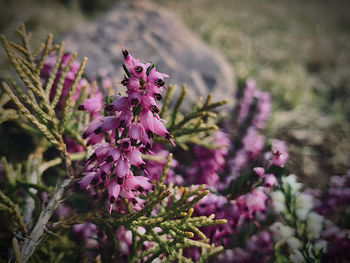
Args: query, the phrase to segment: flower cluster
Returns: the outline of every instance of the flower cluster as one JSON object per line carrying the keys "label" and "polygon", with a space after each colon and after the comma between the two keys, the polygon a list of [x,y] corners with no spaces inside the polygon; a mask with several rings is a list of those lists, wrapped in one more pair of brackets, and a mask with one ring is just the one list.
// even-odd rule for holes
{"label": "flower cluster", "polygon": [[200,146],[194,146],[193,151],[194,161],[189,170],[187,175],[189,183],[205,184],[211,187],[216,187],[219,183],[219,173],[223,171],[224,166],[226,162],[225,158],[228,152],[228,148],[230,145],[230,141],[227,134],[221,131],[216,131],[211,138],[211,145],[215,146],[212,148],[208,148]]}
{"label": "flower cluster", "polygon": [[328,190],[327,195],[320,200],[316,206],[316,210],[323,215],[329,215],[334,212],[339,208],[348,206],[350,203],[350,170],[346,175],[342,176],[332,176],[330,180],[330,186]]}
{"label": "flower cluster", "polygon": [[[265,219],[265,215],[267,207],[266,202],[268,198],[265,192],[269,190],[264,187],[260,187],[250,192],[242,195],[235,200],[230,200],[223,196],[211,193],[197,203],[194,208],[197,215],[203,215],[210,216],[211,214],[215,214],[216,218],[223,218],[227,219],[227,224],[219,226],[210,226],[202,228],[201,231],[215,243],[218,244],[223,244],[227,248],[224,253],[219,256],[221,262],[252,262],[253,258],[250,254],[242,253],[242,249],[236,248],[229,248],[235,245],[232,242],[232,237],[238,234],[239,232],[246,223],[253,222],[259,227],[258,221]],[[246,247],[252,250],[257,250],[262,258],[268,257],[268,253],[271,252],[272,246],[272,242],[269,234],[266,230],[265,232],[252,237]],[[188,252],[191,256],[191,258],[195,259],[199,256],[199,251],[193,250]],[[263,248],[264,249],[259,251],[259,248]]]}
{"label": "flower cluster", "polygon": [[[227,262],[240,262],[239,257],[244,263],[254,259],[247,254],[241,253],[239,249],[234,248],[235,244],[232,241],[232,236],[237,235],[246,226],[252,223],[259,229],[260,222],[266,220],[268,197],[267,193],[279,183],[274,173],[274,167],[282,168],[288,158],[286,144],[278,140],[271,140],[271,151],[263,152],[266,140],[264,136],[259,134],[259,129],[263,128],[267,120],[271,105],[269,93],[258,91],[254,81],[247,80],[243,94],[239,99],[238,105],[234,111],[238,113],[235,126],[231,123],[224,123],[224,131],[218,131],[213,134],[210,141],[211,149],[203,146],[193,146],[193,154],[194,160],[186,171],[185,181],[194,184],[205,183],[213,192],[201,200],[195,207],[195,214],[200,215],[206,215],[215,214],[217,218],[227,218],[227,224],[219,227],[205,227],[202,231],[214,242],[218,244],[224,244],[227,249],[225,254],[220,256],[220,260]],[[265,250],[260,253],[262,258],[268,258],[268,253],[271,252],[272,242],[270,237],[270,244],[265,238]],[[232,184],[247,188],[230,190]],[[192,258],[196,258],[196,251],[192,251]],[[252,239],[249,246],[254,247]],[[237,260],[232,259],[237,253]],[[244,183],[238,183],[243,178]],[[255,167],[251,164],[260,165]],[[257,237],[253,240],[258,241]]]}
{"label": "flower cluster", "polygon": [[259,90],[254,80],[248,79],[243,86],[241,86],[237,93],[236,98],[238,101],[232,115],[234,119],[230,122],[226,123],[224,128],[229,134],[230,132],[233,142],[230,151],[230,157],[228,161],[229,165],[229,176],[226,176],[225,184],[236,178],[241,171],[250,163],[255,161],[263,149],[266,141],[265,137],[259,134],[259,130],[264,128],[269,117],[271,109],[271,99],[269,93]]}
{"label": "flower cluster", "polygon": [[[111,79],[105,74],[101,75],[102,80],[99,88],[98,84],[93,80],[89,80],[85,78],[81,78],[79,81],[75,92],[72,96],[72,101],[77,102],[81,99],[83,89],[85,89],[85,94],[89,94],[89,95],[84,104],[79,106],[78,109],[90,112],[90,121],[101,117],[100,111],[103,106],[103,94],[113,85]],[[65,53],[60,61],[61,65],[57,71],[50,94],[50,101],[54,100],[58,91],[59,81],[62,75],[65,74],[62,85],[61,95],[58,99],[55,109],[60,115],[64,105],[64,100],[72,86],[76,74],[81,64],[75,61],[70,62],[72,55],[68,53]],[[57,56],[56,52],[52,52],[44,62],[43,68],[40,73],[41,80],[45,86],[46,85],[55,66],[57,60]],[[68,152],[72,153],[77,152],[81,152],[85,149],[72,138],[64,134],[64,142],[66,143]],[[62,67],[67,67],[69,66],[63,74]]]}
{"label": "flower cluster", "polygon": [[288,159],[289,155],[287,150],[287,146],[285,142],[280,140],[274,139],[272,139],[271,142],[272,148],[270,152],[266,152],[265,154],[265,158],[269,163],[269,165],[273,165],[283,168]]}
{"label": "flower cluster", "polygon": [[320,193],[313,191],[315,198],[315,210],[324,217],[332,220],[325,220],[325,229],[322,234],[322,237],[328,241],[329,245],[327,254],[327,258],[339,262],[350,257],[350,231],[349,226],[347,223],[350,216],[348,208],[350,203],[350,170],[344,176],[332,176],[330,179],[330,186],[327,192],[320,197]]}
{"label": "flower cluster", "polygon": [[[271,103],[271,98],[269,92],[264,92],[258,89],[256,83],[253,79],[249,79],[245,82],[245,86],[243,90],[243,95],[237,94],[239,100],[237,108],[239,109],[238,113],[238,117],[237,119],[239,124],[243,124],[249,117],[251,120],[251,125],[258,129],[263,129],[269,117],[272,108]],[[252,116],[251,114],[255,114]]]}
{"label": "flower cluster", "polygon": [[302,184],[296,181],[296,175],[290,175],[282,178],[280,189],[271,193],[271,197],[274,209],[281,217],[282,222],[277,221],[270,226],[270,230],[274,235],[275,240],[280,245],[287,244],[290,250],[290,261],[295,262],[309,262],[315,260],[320,260],[324,255],[327,249],[327,242],[320,237],[324,226],[324,217],[313,211],[314,205],[313,196],[301,192]]}
{"label": "flower cluster", "polygon": [[[86,162],[86,167],[80,184],[82,188],[87,188],[93,185],[96,190],[100,189],[108,191],[109,211],[111,211],[119,196],[132,201],[133,209],[139,209],[142,204],[142,200],[137,196],[144,191],[151,189],[151,185],[146,177],[142,176],[135,176],[133,171],[137,168],[147,174],[146,164],[142,158],[142,153],[147,153],[151,151],[152,147],[152,139],[154,135],[158,135],[167,139],[174,144],[169,133],[158,115],[159,109],[157,103],[162,98],[161,94],[164,88],[165,83],[164,79],[169,75],[157,72],[153,64],[143,64],[139,60],[132,57],[127,51],[123,49],[124,62],[123,67],[126,74],[121,83],[127,88],[126,96],[114,96],[112,102],[105,106],[105,116],[98,119],[90,123],[83,136],[90,144],[94,144],[94,152]],[[93,98],[84,102],[80,108],[85,110],[98,109],[96,100]],[[105,142],[101,142],[104,138]]]}
{"label": "flower cluster", "polygon": [[226,249],[223,253],[218,256],[218,260],[221,262],[234,263],[244,263],[265,262],[269,262],[270,256],[273,252],[273,243],[272,236],[270,232],[265,230],[253,235],[247,240],[244,248],[239,247],[232,249]]}

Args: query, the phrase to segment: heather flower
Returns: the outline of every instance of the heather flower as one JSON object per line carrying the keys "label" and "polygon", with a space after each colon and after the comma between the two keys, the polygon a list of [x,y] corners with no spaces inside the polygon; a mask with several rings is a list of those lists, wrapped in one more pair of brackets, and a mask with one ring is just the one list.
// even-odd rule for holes
{"label": "heather flower", "polygon": [[294,194],[300,191],[303,185],[301,183],[297,182],[296,175],[292,174],[285,177],[282,177],[283,186],[285,191],[287,191],[288,187],[290,189],[292,194]]}
{"label": "heather flower", "polygon": [[272,108],[271,97],[269,93],[260,91],[261,90],[256,90],[255,92],[255,96],[257,99],[257,111],[252,121],[252,125],[258,129],[263,129],[270,115],[271,109]]}
{"label": "heather flower", "polygon": [[285,205],[285,197],[283,193],[279,190],[275,190],[277,191],[273,191],[270,195],[272,202],[274,210],[278,213],[284,212],[286,208]]}
{"label": "heather flower", "polygon": [[78,255],[77,256],[81,258],[81,260],[85,259],[89,262],[93,261],[97,254],[97,250],[99,247],[99,243],[101,243],[102,242],[104,238],[101,238],[98,234],[98,228],[95,224],[88,222],[84,222],[84,223],[73,225],[72,228],[73,240],[74,240],[79,244],[83,244],[83,245],[86,249],[82,254]]}
{"label": "heather flower", "polygon": [[78,109],[87,111],[91,112],[91,113],[100,111],[100,110],[102,107],[102,102],[101,104],[102,98],[103,97],[99,95],[90,99],[86,99],[84,103],[79,106]]}
{"label": "heather flower", "polygon": [[320,221],[323,221],[324,228],[322,230],[321,237],[330,243],[327,249],[327,259],[339,262],[350,257],[350,229],[338,227],[334,222],[348,217],[348,206],[350,202],[350,171],[348,173],[342,176],[332,176],[330,179],[330,186],[327,192],[322,195],[319,193],[313,193],[315,200],[315,211],[322,216],[332,218],[333,222],[324,218],[311,214],[308,219],[315,225],[308,228],[309,235],[318,235],[320,232]]}
{"label": "heather flower", "polygon": [[290,249],[295,250],[301,248],[302,244],[300,240],[293,236],[294,237],[289,237],[286,241],[286,242],[288,245]]}
{"label": "heather flower", "polygon": [[270,188],[277,185],[278,183],[277,179],[276,178],[273,174],[267,174],[265,175],[264,176],[264,186],[268,187],[269,188]]}
{"label": "heather flower", "polygon": [[286,243],[288,244],[290,253],[290,260],[293,262],[308,262],[310,258],[318,261],[322,259],[323,255],[326,250],[327,244],[326,240],[320,239],[324,225],[324,218],[313,211],[314,207],[313,197],[311,195],[301,192],[302,185],[296,181],[295,175],[290,175],[286,177],[282,177],[282,181],[281,190],[274,191],[271,195],[275,211],[279,213],[284,223],[276,221],[269,229],[274,233],[275,240],[281,244]]}
{"label": "heather flower", "polygon": [[252,128],[249,128],[246,135],[243,139],[243,148],[248,156],[249,160],[253,160],[257,158],[258,155],[262,150],[264,146],[265,142],[265,138],[257,133],[256,129],[251,127]]}
{"label": "heather flower", "polygon": [[[103,105],[103,96],[101,92],[98,87],[93,88],[91,84],[86,78],[81,78],[77,86],[74,94],[72,94],[72,100],[77,101],[80,97],[82,88],[85,87],[87,94],[91,94],[91,98],[85,99],[84,103],[78,106],[77,110],[84,110],[90,112],[90,117],[92,120],[101,117],[100,111]],[[64,100],[68,93],[73,83],[76,74],[80,66],[79,62],[73,61],[70,67],[67,72],[64,80],[63,85],[62,93],[59,99],[58,103],[56,107],[56,111],[60,112],[63,108]],[[44,63],[43,68],[40,73],[41,79],[44,85],[46,85],[50,75],[52,69],[56,62],[57,56],[55,52],[52,52],[49,56]],[[64,137],[64,141],[67,146],[67,150],[71,153],[83,151],[83,147],[72,139],[65,135]],[[55,96],[58,83],[58,81],[62,73],[61,68],[57,72],[50,95],[50,100],[53,100],[54,96]],[[71,56],[69,53],[63,55],[61,63],[66,66]],[[93,144],[100,140],[100,138],[90,138],[88,143]],[[92,95],[92,91],[94,91]]]}
{"label": "heather flower", "polygon": [[252,79],[248,79],[245,84],[244,92],[243,93],[243,97],[240,99],[239,104],[239,109],[238,122],[241,123],[247,118],[251,105],[253,102],[255,90],[257,89],[256,82]]}
{"label": "heather flower", "polygon": [[117,229],[116,236],[119,242],[119,250],[122,255],[129,255],[132,243],[132,233],[131,231],[126,229],[122,226]]}
{"label": "heather flower", "polygon": [[[263,151],[266,141],[265,137],[259,134],[259,130],[263,129],[268,119],[271,109],[271,99],[269,94],[258,89],[254,80],[248,79],[245,84],[237,94],[238,103],[233,113],[233,120],[234,126],[230,123],[226,122],[224,126],[227,132],[232,135],[231,138],[232,144],[229,150],[229,156],[227,163],[228,172],[225,176],[224,181],[219,188],[225,188],[232,180],[237,179],[239,173],[243,171],[245,167],[258,160],[260,155]],[[256,174],[260,177],[262,177],[265,171],[262,169],[267,168],[265,163],[260,163],[262,167],[255,170]],[[265,157],[272,159],[272,153],[267,153]]]}
{"label": "heather flower", "polygon": [[[245,84],[243,94],[239,101],[238,106],[239,111],[238,116],[238,123],[241,125],[248,119],[250,114],[254,114],[249,125],[257,129],[263,129],[269,117],[272,107],[270,94],[262,91],[257,88],[256,82],[252,79],[248,79]],[[254,103],[256,104],[254,108],[254,112],[251,112]]]}
{"label": "heather flower", "polygon": [[237,203],[238,205],[241,210],[241,214],[243,218],[252,220],[256,217],[255,216],[265,211],[266,207],[265,203],[267,199],[267,197],[265,193],[264,192],[264,188],[258,188],[254,190],[237,198]]}
{"label": "heather flower", "polygon": [[[271,233],[268,231],[261,231],[256,234],[251,236],[247,241],[246,245],[244,249],[248,253],[249,257],[249,258],[246,262],[268,262],[268,261],[273,250],[273,242]],[[237,263],[237,260],[233,261]]]}
{"label": "heather flower", "polygon": [[317,200],[316,211],[321,214],[325,216],[330,215],[330,216],[335,212],[347,207],[350,203],[350,170],[348,173],[342,176],[332,176],[330,179],[330,186],[328,192]]}
{"label": "heather flower", "polygon": [[343,229],[335,225],[332,221],[326,220],[325,221],[325,228],[323,232],[322,233],[322,238],[328,241],[329,245],[327,249],[327,258],[333,260],[337,262],[340,262],[349,258],[350,256],[350,230],[348,229]]}
{"label": "heather flower", "polygon": [[266,153],[265,156],[266,159],[269,160],[271,165],[275,165],[280,167],[284,167],[284,164],[287,162],[288,158],[287,146],[285,142],[279,140],[273,139],[275,140],[271,140],[272,148],[271,152]]}
{"label": "heather flower", "polygon": [[311,196],[307,194],[300,193],[297,198],[296,201],[296,209],[297,215],[300,220],[305,220],[310,211],[313,209],[314,205],[312,196]]}
{"label": "heather flower", "polygon": [[194,207],[196,215],[204,215],[208,216],[214,213],[217,219],[224,218],[228,220],[227,224],[219,226],[211,226],[203,228],[202,231],[207,235],[205,236],[211,237],[212,242],[228,244],[230,243],[230,236],[236,232],[238,226],[241,222],[241,215],[239,206],[235,202],[231,202],[224,197],[210,193],[198,202]]}
{"label": "heather flower", "polygon": [[252,170],[260,177],[262,177],[265,173],[265,169],[262,167],[256,167]]}
{"label": "heather flower", "polygon": [[72,230],[75,238],[76,238],[80,241],[84,241],[89,238],[96,238],[97,236],[97,227],[96,225],[89,222],[83,222],[85,223],[73,225]]}
{"label": "heather flower", "polygon": [[268,231],[262,231],[253,235],[249,238],[247,240],[244,247],[236,247],[232,249],[226,249],[221,253],[217,256],[217,261],[231,263],[244,263],[265,262],[269,262],[270,257],[273,252],[273,245],[271,233]]}
{"label": "heather flower", "polygon": [[[88,144],[95,144],[95,150],[86,163],[86,168],[80,183],[81,187],[85,189],[92,186],[98,191],[99,189],[108,191],[108,203],[110,214],[113,209],[122,209],[120,205],[116,205],[118,198],[121,197],[130,200],[135,210],[142,208],[143,200],[137,197],[144,192],[151,189],[151,185],[145,175],[149,175],[146,169],[146,164],[142,158],[141,152],[150,152],[152,145],[152,139],[154,135],[158,135],[167,139],[174,145],[171,136],[165,127],[163,122],[157,114],[159,110],[155,98],[159,98],[165,84],[164,79],[167,75],[156,71],[153,65],[141,63],[138,59],[133,58],[127,51],[123,49],[123,54],[125,63],[124,68],[126,75],[121,83],[127,88],[126,96],[115,96],[113,101],[104,108],[106,115],[97,119],[90,123],[82,137],[88,139]],[[98,98],[93,98],[85,101],[81,106],[81,109],[93,111],[101,109],[101,105]],[[144,172],[144,175],[135,176],[133,170],[133,166]],[[100,142],[105,139],[105,143]]]}
{"label": "heather flower", "polygon": [[217,186],[219,182],[219,172],[222,171],[225,164],[225,158],[228,151],[228,147],[230,144],[227,134],[220,131],[218,131],[213,134],[211,143],[216,147],[211,149],[200,146],[195,146],[193,150],[195,158],[195,160],[192,166],[187,175],[189,180],[197,184],[206,184],[209,186]]}

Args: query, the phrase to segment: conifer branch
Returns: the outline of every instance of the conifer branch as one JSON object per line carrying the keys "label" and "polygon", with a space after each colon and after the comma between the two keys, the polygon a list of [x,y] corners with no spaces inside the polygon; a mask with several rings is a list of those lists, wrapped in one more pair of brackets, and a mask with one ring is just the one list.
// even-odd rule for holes
{"label": "conifer branch", "polygon": [[20,212],[18,205],[12,202],[10,198],[8,197],[0,190],[0,204],[4,205],[8,210],[9,214],[11,214],[14,218],[20,230],[25,234],[29,231],[28,230],[24,222],[24,220]]}
{"label": "conifer branch", "polygon": [[11,100],[9,96],[4,92],[1,92],[1,89],[0,91],[0,124],[7,121],[14,120],[18,118],[18,116],[15,110],[10,108],[9,109],[5,109],[4,106]]}
{"label": "conifer branch", "polygon": [[61,73],[59,77],[58,83],[56,89],[54,97],[51,103],[52,108],[55,108],[58,103],[61,96],[66,75],[67,72],[70,68],[72,63],[75,59],[77,57],[77,53],[73,53],[68,62],[67,65],[61,64]]}
{"label": "conifer branch", "polygon": [[176,118],[179,112],[180,108],[180,107],[182,104],[186,95],[186,87],[184,86],[182,86],[182,89],[180,94],[176,102],[173,110],[171,116],[169,126],[169,130],[172,130],[176,121]]}
{"label": "conifer branch", "polygon": [[[40,60],[36,69],[36,75],[39,75],[41,70],[43,67],[45,60],[49,54],[50,51],[53,38],[53,35],[51,34],[49,34],[46,41],[44,51],[43,49],[43,54],[40,59]],[[28,48],[29,50],[29,45]]]}
{"label": "conifer branch", "polygon": [[29,122],[33,123],[45,136],[48,140],[49,141],[61,150],[61,145],[48,129],[46,126],[39,122],[19,100],[9,87],[5,82],[2,82],[2,85],[5,90],[8,94],[19,110],[23,115],[23,116],[27,118]]}
{"label": "conifer branch", "polygon": [[176,86],[170,85],[169,84],[168,88],[163,104],[163,105],[159,114],[160,118],[164,118],[167,113],[171,99],[176,88]]}
{"label": "conifer branch", "polygon": [[[65,112],[64,121],[60,123],[55,112],[55,108],[61,95],[63,83],[65,78],[65,73],[69,68],[76,55],[73,55],[65,67],[61,62],[63,54],[63,44],[52,46],[52,35],[48,36],[45,44],[40,45],[33,55],[30,50],[30,43],[31,35],[26,32],[24,25],[21,25],[17,32],[20,36],[23,42],[23,46],[13,43],[9,44],[4,36],[1,36],[1,40],[8,56],[20,77],[28,89],[27,93],[23,90],[13,81],[11,87],[6,83],[2,81],[2,86],[19,111],[30,123],[35,125],[39,131],[43,133],[49,142],[51,143],[59,150],[66,165],[66,171],[69,178],[60,183],[53,192],[52,196],[47,205],[42,211],[34,227],[27,238],[20,245],[21,257],[23,262],[27,262],[29,258],[34,252],[41,239],[47,224],[52,214],[56,209],[61,201],[64,193],[72,181],[73,173],[70,157],[67,152],[65,143],[64,143],[61,130],[66,120],[67,114],[70,110],[71,99],[83,71],[86,62],[85,58],[75,78],[73,86],[73,91],[70,91],[66,105]],[[46,59],[51,52],[58,49],[58,58],[44,90],[40,78],[40,73]],[[35,184],[15,178],[11,178],[13,184],[30,188],[35,188],[42,191],[51,191],[46,186],[38,184]],[[50,103],[49,98],[60,64],[62,68],[62,71],[53,101]],[[60,163],[62,161],[53,160],[52,162],[38,168],[38,172],[41,173],[50,166]],[[20,56],[16,51],[24,54],[27,60]],[[41,53],[39,62],[36,65],[35,60]],[[4,104],[9,100],[6,98],[0,101]]]}
{"label": "conifer branch", "polygon": [[[68,93],[68,95],[65,101],[65,105],[63,111],[63,116],[61,121],[60,132],[63,132],[65,128],[67,119],[68,117],[69,111],[71,108],[72,101],[72,97],[76,90],[76,88],[81,77],[85,68],[87,61],[87,57],[84,57],[81,63],[78,71],[76,75],[75,76],[73,83]],[[74,53],[72,56],[73,57]]]}
{"label": "conifer branch", "polygon": [[30,50],[30,46],[31,34],[27,32],[24,24],[21,24],[17,30],[18,35],[21,37],[24,48],[26,51],[25,55],[27,56],[28,61],[30,61],[33,66],[34,64],[34,58],[31,53]]}
{"label": "conifer branch", "polygon": [[61,45],[60,43],[58,53],[57,55],[56,62],[52,70],[49,78],[45,88],[47,98],[50,94],[51,93],[54,81],[56,79],[58,70],[62,62],[61,61],[63,56],[64,42],[61,42]]}
{"label": "conifer branch", "polygon": [[[189,147],[185,144],[191,143],[202,142],[204,137],[208,136],[209,132],[216,130],[217,126],[213,124],[213,120],[216,118],[216,114],[213,110],[225,104],[227,102],[225,100],[211,103],[212,96],[210,93],[207,97],[204,103],[203,103],[201,98],[199,101],[193,108],[192,112],[184,115],[181,114],[180,108],[185,98],[186,92],[186,88],[184,85],[180,94],[176,101],[171,113],[169,121],[167,127],[168,130],[174,137],[175,142],[182,148],[185,150]],[[164,116],[168,109],[168,105],[173,92],[173,87],[170,85],[163,106],[160,113],[160,117],[164,117]],[[155,138],[160,141],[165,141],[161,138]]]}

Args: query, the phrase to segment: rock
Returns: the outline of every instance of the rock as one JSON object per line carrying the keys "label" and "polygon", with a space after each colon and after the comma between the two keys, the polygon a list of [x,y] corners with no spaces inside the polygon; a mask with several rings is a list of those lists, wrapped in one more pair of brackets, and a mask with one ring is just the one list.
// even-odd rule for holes
{"label": "rock", "polygon": [[188,85],[187,105],[196,102],[200,96],[205,97],[209,92],[213,93],[214,100],[224,99],[233,94],[234,86],[234,77],[232,68],[218,52],[212,49],[191,32],[172,14],[166,10],[148,2],[137,2],[135,3],[119,3],[116,7],[100,20],[81,25],[65,35],[63,38],[69,51],[77,51],[80,57],[87,56],[89,59],[86,70],[87,76],[95,76],[98,69],[105,68],[111,75],[114,80],[120,82],[123,75],[121,68],[122,58],[120,44],[124,46],[131,54],[145,62],[150,61],[155,62],[157,69],[170,75],[167,84]]}

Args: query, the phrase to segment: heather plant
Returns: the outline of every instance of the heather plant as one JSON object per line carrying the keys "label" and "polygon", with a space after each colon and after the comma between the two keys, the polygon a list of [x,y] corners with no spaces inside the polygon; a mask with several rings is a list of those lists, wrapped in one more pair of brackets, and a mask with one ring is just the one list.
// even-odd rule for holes
{"label": "heather plant", "polygon": [[[152,185],[143,175],[147,174],[142,156],[152,158],[152,140],[154,135],[163,137],[175,144],[158,114],[159,110],[155,100],[161,100],[165,74],[156,72],[153,64],[143,64],[129,55],[127,51],[123,50],[125,61],[124,67],[126,75],[122,82],[127,88],[127,96],[118,96],[107,94],[104,113],[98,113],[103,105],[103,97],[96,89],[96,83],[80,80],[87,58],[80,63],[74,62],[76,54],[63,54],[64,43],[52,45],[52,35],[48,36],[47,41],[31,53],[30,36],[23,25],[17,30],[23,45],[7,41],[5,37],[1,38],[6,51],[26,89],[22,89],[15,81],[10,80],[10,85],[5,82],[1,84],[25,121],[23,125],[37,133],[41,132],[45,137],[34,154],[30,156],[23,174],[20,166],[15,168],[3,158],[4,179],[10,187],[3,188],[1,193],[2,209],[9,221],[8,231],[16,233],[12,239],[12,247],[7,253],[10,260],[26,263],[36,250],[33,260],[43,257],[53,261],[53,251],[46,249],[53,246],[50,242],[57,243],[56,249],[64,248],[65,237],[54,240],[47,240],[48,244],[40,248],[40,244],[47,233],[51,233],[84,222],[90,222],[84,230],[92,232],[91,223],[98,229],[99,243],[94,249],[104,251],[96,254],[106,261],[118,261],[119,253],[117,232],[122,227],[131,233],[129,263],[143,260],[150,262],[156,258],[166,258],[170,260],[187,260],[182,254],[183,249],[192,246],[201,248],[202,252],[201,262],[223,248],[213,246],[198,228],[207,225],[223,224],[225,220],[214,220],[214,215],[207,217],[192,217],[193,210],[192,206],[208,193],[203,186],[186,188],[162,185],[171,159],[170,154],[158,181]],[[170,117],[170,129],[174,135],[185,138],[179,143],[186,143],[186,136],[196,134],[215,129],[215,125],[204,123],[197,119],[201,116],[213,117],[212,109],[225,103],[210,103],[210,97],[190,114],[184,116],[180,126],[176,119],[185,93],[184,89]],[[77,187],[88,190],[83,194],[94,210],[71,212],[56,210],[66,197],[72,195]],[[43,174],[47,168],[64,163],[65,169],[54,178],[56,186],[51,188],[45,184]],[[60,157],[43,162],[43,153],[52,147],[59,151]],[[170,98],[169,92],[160,114],[166,114]],[[71,150],[72,144],[80,144],[81,148]],[[90,114],[84,115],[79,110],[89,110]],[[4,115],[10,117],[12,111],[8,109]],[[81,129],[90,122],[83,134]],[[91,148],[93,152],[89,153],[87,147]],[[63,249],[61,258],[66,255]],[[19,206],[24,207],[20,213]],[[86,97],[89,90],[90,97]]]}
{"label": "heather plant", "polygon": [[124,76],[119,83],[114,83],[102,68],[94,79],[83,74],[87,58],[76,62],[77,54],[64,53],[64,43],[53,44],[52,35],[33,52],[30,43],[31,35],[22,24],[17,31],[22,43],[18,44],[1,37],[4,48],[18,76],[3,82],[0,97],[0,123],[12,120],[38,140],[36,146],[26,161],[15,163],[3,156],[0,165],[0,214],[4,223],[1,229],[1,260],[12,262],[202,262],[210,261],[233,262],[320,262],[331,255],[332,246],[327,245],[335,240],[345,248],[350,243],[343,223],[325,214],[330,206],[346,207],[348,200],[348,177],[333,179],[328,195],[318,195],[317,190],[310,193],[303,192],[294,175],[288,175],[288,148],[285,142],[275,139],[268,139],[262,134],[271,113],[271,99],[269,94],[260,90],[252,79],[242,81],[233,99],[237,105],[226,114],[218,114],[217,108],[224,105],[225,101],[212,102],[212,95],[200,99],[189,114],[182,110],[187,87],[183,85],[178,97],[173,96],[176,86],[165,84],[170,76],[157,70],[154,63],[144,63],[134,57],[122,46]]}

